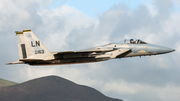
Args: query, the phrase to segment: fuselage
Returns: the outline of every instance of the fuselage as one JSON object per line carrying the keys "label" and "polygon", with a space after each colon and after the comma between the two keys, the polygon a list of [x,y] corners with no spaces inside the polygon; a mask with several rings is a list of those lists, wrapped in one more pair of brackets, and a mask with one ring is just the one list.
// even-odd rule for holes
{"label": "fuselage", "polygon": [[88,49],[84,49],[87,50],[93,49],[91,50],[100,49],[106,47],[107,49],[111,49],[113,48],[114,50],[123,49],[128,49],[130,50],[122,54],[115,56],[117,57],[111,58],[113,51],[101,52],[91,52],[77,53],[65,54],[61,54],[55,55],[55,60],[43,61],[28,62],[28,64],[33,65],[59,65],[70,64],[87,63],[94,62],[105,61],[110,59],[123,58],[129,57],[142,56],[147,56],[163,54],[175,51],[175,50],[170,48],[156,45],[150,44],[140,44],[122,43],[110,43],[110,44],[97,47],[95,47]]}
{"label": "fuselage", "polygon": [[111,59],[121,58],[130,57],[140,56],[155,55],[167,53],[174,51],[176,50],[169,48],[151,44],[149,44],[139,39],[126,39],[123,41],[116,43],[112,43],[105,45],[90,48],[77,51],[70,51],[54,52],[50,52],[45,46],[36,36],[30,29],[26,29],[22,31],[17,31],[15,32],[17,37],[18,43],[19,56],[19,60],[12,63],[7,63],[10,64],[20,64],[39,65],[57,65],[70,64],[85,63],[94,62],[105,61]]}
{"label": "fuselage", "polygon": [[116,45],[118,46],[116,47],[123,48],[127,48],[131,49],[131,52],[128,53],[121,57],[121,56],[116,57],[118,58],[130,57],[139,56],[147,56],[156,55],[163,54],[175,51],[175,50],[170,48],[156,45],[152,44],[126,44],[120,43]]}

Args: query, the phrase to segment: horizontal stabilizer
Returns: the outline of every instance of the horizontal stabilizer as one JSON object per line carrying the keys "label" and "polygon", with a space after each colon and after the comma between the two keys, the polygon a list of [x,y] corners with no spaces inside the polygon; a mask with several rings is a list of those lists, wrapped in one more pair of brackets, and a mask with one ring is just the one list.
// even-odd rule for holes
{"label": "horizontal stabilizer", "polygon": [[18,61],[11,63],[7,63],[6,65],[19,64],[24,64],[24,62],[22,61]]}
{"label": "horizontal stabilizer", "polygon": [[28,62],[33,61],[44,61],[41,59],[20,59],[20,61]]}

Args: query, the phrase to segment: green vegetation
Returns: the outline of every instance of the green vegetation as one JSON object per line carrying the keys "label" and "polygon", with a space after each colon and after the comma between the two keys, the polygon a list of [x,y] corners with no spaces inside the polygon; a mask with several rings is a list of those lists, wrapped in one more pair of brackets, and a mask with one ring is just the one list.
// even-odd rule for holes
{"label": "green vegetation", "polygon": [[16,85],[17,83],[11,81],[5,80],[0,78],[0,87],[11,86],[12,85]]}

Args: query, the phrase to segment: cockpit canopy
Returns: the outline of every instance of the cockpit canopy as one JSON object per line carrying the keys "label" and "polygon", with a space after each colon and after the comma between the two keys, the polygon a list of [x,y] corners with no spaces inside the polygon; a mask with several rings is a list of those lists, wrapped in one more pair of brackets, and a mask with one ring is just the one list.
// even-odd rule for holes
{"label": "cockpit canopy", "polygon": [[124,43],[131,44],[148,44],[146,42],[142,41],[139,39],[126,39],[125,38]]}

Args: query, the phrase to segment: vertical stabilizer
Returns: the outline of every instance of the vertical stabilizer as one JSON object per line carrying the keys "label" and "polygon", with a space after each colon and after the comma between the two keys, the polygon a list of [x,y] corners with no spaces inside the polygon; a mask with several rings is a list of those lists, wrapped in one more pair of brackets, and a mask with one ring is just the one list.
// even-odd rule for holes
{"label": "vertical stabilizer", "polygon": [[34,34],[31,30],[27,29],[28,30],[24,30],[21,32],[16,32],[18,42],[18,46],[20,59],[21,60],[29,59],[34,60],[32,59],[36,60],[38,59],[41,60],[50,60],[54,59],[54,57],[49,51],[43,44]]}
{"label": "vertical stabilizer", "polygon": [[24,59],[27,58],[26,50],[25,46],[24,35],[23,37],[23,32],[16,31],[15,33],[16,33],[18,44],[19,53],[20,59]]}

